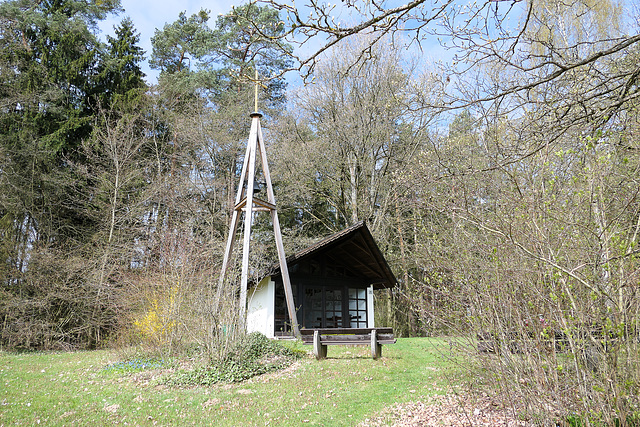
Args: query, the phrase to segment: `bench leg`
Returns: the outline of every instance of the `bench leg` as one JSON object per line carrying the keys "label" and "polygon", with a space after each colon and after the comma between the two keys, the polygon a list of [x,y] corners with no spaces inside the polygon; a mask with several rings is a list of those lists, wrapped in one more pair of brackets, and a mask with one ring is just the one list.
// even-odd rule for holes
{"label": "bench leg", "polygon": [[382,349],[382,345],[380,345],[377,341],[377,334],[375,328],[371,333],[371,354],[373,359],[377,359],[381,357]]}
{"label": "bench leg", "polygon": [[327,352],[327,346],[322,344],[321,345],[320,335],[318,331],[314,331],[313,346],[314,355],[318,360],[326,358]]}

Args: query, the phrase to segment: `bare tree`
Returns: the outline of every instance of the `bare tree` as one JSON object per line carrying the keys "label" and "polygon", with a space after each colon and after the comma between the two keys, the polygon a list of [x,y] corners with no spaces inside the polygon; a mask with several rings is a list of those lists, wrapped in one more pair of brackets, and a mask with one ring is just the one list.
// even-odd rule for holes
{"label": "bare tree", "polygon": [[[433,90],[441,95],[415,103],[442,111],[458,110],[447,131],[432,129],[412,167],[394,171],[393,188],[398,190],[402,215],[398,235],[406,249],[411,244],[410,297],[425,321],[440,322],[468,336],[472,352],[483,364],[491,381],[499,377],[500,390],[524,416],[535,416],[544,422],[555,422],[575,415],[583,423],[626,424],[638,406],[637,285],[637,250],[639,203],[637,132],[638,48],[637,21],[611,19],[620,15],[624,4],[584,0],[569,3],[558,1],[525,2],[487,1],[464,7],[453,2],[416,2],[390,9],[379,3],[348,2],[343,8],[360,16],[354,25],[344,26],[330,17],[339,7],[311,4],[310,12],[279,4],[292,23],[291,35],[310,37],[329,35],[328,41],[298,63],[305,76],[321,75],[323,59],[332,45],[346,46],[346,40],[357,33],[371,31],[373,37],[343,69],[357,75],[359,60],[373,59],[378,35],[420,46],[436,35],[455,56],[430,75]],[[499,353],[477,353],[475,334],[483,338],[482,350]],[[349,115],[342,109],[338,115],[341,119]]]}
{"label": "bare tree", "polygon": [[[615,108],[616,104],[636,97],[637,66],[631,63],[627,68],[607,69],[606,65],[637,48],[640,36],[633,18],[618,25],[608,18],[624,13],[633,15],[638,10],[618,3],[583,0],[570,3],[559,1],[487,0],[463,6],[451,0],[440,2],[417,0],[395,7],[390,7],[384,2],[368,2],[350,1],[340,4],[310,2],[301,6],[292,5],[274,0],[257,0],[280,11],[289,29],[281,38],[304,48],[292,55],[297,62],[294,68],[302,72],[305,79],[311,78],[320,57],[332,47],[341,45],[347,39],[358,34],[372,34],[370,43],[361,49],[360,58],[369,57],[375,44],[390,36],[397,46],[429,49],[435,38],[454,55],[452,64],[444,68],[443,85],[474,68],[485,65],[509,70],[514,74],[500,86],[486,87],[475,99],[461,98],[455,91],[451,91],[447,107],[463,106],[473,100],[498,101],[515,92],[525,97],[530,91],[540,88],[552,81],[586,70],[598,71],[601,79],[611,82],[604,87],[594,83],[591,95],[600,98],[611,95],[611,108]],[[574,27],[571,31],[557,31],[557,26]],[[318,39],[325,40],[317,46]]]}
{"label": "bare tree", "polygon": [[[361,48],[370,42],[369,38],[353,39],[342,51],[333,51],[317,70],[315,84],[300,88],[296,95],[296,123],[289,121],[285,126],[294,126],[284,137],[287,148],[274,147],[279,150],[279,170],[286,171],[288,182],[295,186],[306,185],[298,196],[310,199],[308,204],[297,204],[309,212],[315,208],[312,201],[320,199],[328,204],[325,209],[333,213],[333,218],[326,216],[322,218],[327,228],[335,230],[363,219],[369,220],[375,233],[387,227],[385,215],[393,209],[392,194],[389,187],[393,170],[400,164],[407,164],[420,142],[418,135],[427,122],[424,111],[412,112],[416,92],[422,90],[411,76],[414,70],[411,59],[392,49],[390,45],[379,45],[374,49],[375,61],[357,61]],[[301,134],[295,128],[308,130]],[[349,73],[351,61],[355,64]]]}

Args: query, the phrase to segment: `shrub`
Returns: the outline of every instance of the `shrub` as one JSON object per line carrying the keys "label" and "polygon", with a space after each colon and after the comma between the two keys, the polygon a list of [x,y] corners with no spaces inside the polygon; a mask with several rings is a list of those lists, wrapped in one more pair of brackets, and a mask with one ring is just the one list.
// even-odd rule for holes
{"label": "shrub", "polygon": [[276,341],[270,340],[259,332],[255,332],[241,337],[233,344],[231,349],[223,358],[213,362],[209,365],[203,366],[190,371],[182,371],[169,378],[166,383],[170,385],[208,385],[223,382],[240,382],[258,375],[279,370],[288,366],[305,352],[301,350],[293,349],[284,346]]}
{"label": "shrub", "polygon": [[178,293],[179,289],[178,285],[174,285],[166,292],[157,291],[150,297],[147,305],[143,313],[134,320],[134,325],[144,340],[155,345],[165,345],[169,343],[171,333],[176,327],[176,314],[178,310]]}

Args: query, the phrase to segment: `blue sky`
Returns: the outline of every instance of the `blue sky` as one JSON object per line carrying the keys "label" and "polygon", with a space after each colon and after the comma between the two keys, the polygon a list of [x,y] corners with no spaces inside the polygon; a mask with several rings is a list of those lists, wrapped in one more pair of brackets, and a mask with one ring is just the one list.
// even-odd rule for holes
{"label": "blue sky", "polygon": [[[125,10],[118,15],[112,15],[107,19],[99,23],[100,38],[106,42],[106,34],[114,35],[113,27],[118,24],[124,17],[129,16],[132,20],[136,29],[140,35],[140,40],[139,44],[145,52],[145,58],[149,58],[151,54],[151,39],[156,29],[162,29],[165,24],[173,22],[177,19],[180,12],[184,11],[188,16],[198,12],[202,9],[208,9],[211,13],[210,25],[214,26],[218,15],[230,11],[232,7],[244,4],[243,0],[232,2],[225,0],[187,0],[183,1],[167,0],[121,0],[121,5]],[[449,59],[452,55],[440,48],[435,37],[424,46],[423,59],[430,63],[436,59]],[[353,17],[346,9],[336,8],[336,18],[346,23],[352,23],[359,17]],[[146,61],[142,67],[149,83],[156,83],[158,72],[150,69]],[[289,72],[288,79],[293,86],[300,84],[300,78]],[[316,40],[308,44],[304,49],[310,51],[319,46],[322,40]]]}

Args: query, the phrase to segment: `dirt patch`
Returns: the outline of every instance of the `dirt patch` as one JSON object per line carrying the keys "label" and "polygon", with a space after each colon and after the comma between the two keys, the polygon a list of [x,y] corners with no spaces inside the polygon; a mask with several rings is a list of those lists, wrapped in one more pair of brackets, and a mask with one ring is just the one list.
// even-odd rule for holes
{"label": "dirt patch", "polygon": [[285,378],[289,378],[297,376],[297,371],[301,365],[301,361],[297,361],[283,369],[277,371],[264,374],[248,379],[245,383],[266,383],[274,381],[280,379]]}
{"label": "dirt patch", "polygon": [[145,387],[151,384],[155,384],[162,378],[166,376],[175,372],[175,369],[153,369],[134,373],[129,376],[123,379],[134,383],[140,386]]}
{"label": "dirt patch", "polygon": [[108,405],[103,408],[106,412],[113,414],[115,414],[119,411],[120,407],[120,405],[118,404],[114,404],[112,405]]}
{"label": "dirt patch", "polygon": [[411,402],[395,405],[384,410],[374,418],[365,420],[359,427],[386,426],[390,425],[400,427],[415,427],[422,426],[433,427],[448,426],[465,427],[469,426],[478,427],[492,427],[496,426],[517,427],[527,427],[535,425],[518,418],[511,408],[505,408],[489,397],[437,396],[425,402]]}

